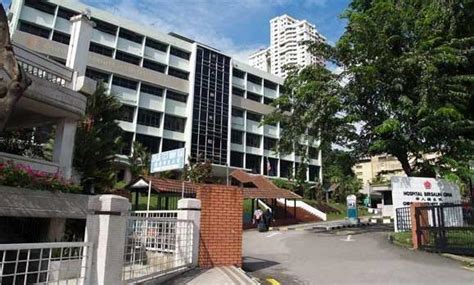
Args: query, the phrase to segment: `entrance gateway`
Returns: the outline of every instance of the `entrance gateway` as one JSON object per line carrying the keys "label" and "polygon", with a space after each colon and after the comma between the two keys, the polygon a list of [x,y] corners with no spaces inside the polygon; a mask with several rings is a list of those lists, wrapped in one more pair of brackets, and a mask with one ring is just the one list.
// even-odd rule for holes
{"label": "entrance gateway", "polygon": [[[391,183],[393,206],[393,215],[397,220],[394,224],[394,228],[397,233],[399,231],[397,226],[399,217],[395,214],[397,209],[409,207],[412,203],[426,203],[426,205],[457,204],[461,203],[461,197],[459,187],[454,183],[441,179],[418,177],[391,177]],[[450,219],[454,221],[459,217],[452,212],[454,216]]]}

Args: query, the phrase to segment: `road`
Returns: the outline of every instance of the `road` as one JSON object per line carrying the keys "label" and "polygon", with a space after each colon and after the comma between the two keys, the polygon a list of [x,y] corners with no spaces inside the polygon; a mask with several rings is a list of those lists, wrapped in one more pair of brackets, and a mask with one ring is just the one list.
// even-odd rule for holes
{"label": "road", "polygon": [[267,280],[269,284],[277,284],[274,280],[282,284],[431,284],[474,284],[474,272],[464,269],[460,263],[436,254],[402,248],[391,244],[387,238],[389,229],[372,226],[367,228],[353,229],[347,229],[329,232],[313,231],[293,231],[260,233],[256,231],[244,231],[243,243],[244,269],[261,280]]}

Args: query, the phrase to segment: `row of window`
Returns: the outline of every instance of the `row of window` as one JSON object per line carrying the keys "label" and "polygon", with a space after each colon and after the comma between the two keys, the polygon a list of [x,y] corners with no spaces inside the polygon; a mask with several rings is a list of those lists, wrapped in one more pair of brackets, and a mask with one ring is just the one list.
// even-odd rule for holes
{"label": "row of window", "polygon": [[[141,125],[154,127],[159,128],[161,121],[162,113],[151,110],[140,108],[138,110],[137,123]],[[178,117],[167,114],[165,114],[164,129],[167,130],[184,133],[185,128],[186,120],[185,118]],[[131,122],[133,122],[135,107],[126,105],[121,106],[121,120]]]}

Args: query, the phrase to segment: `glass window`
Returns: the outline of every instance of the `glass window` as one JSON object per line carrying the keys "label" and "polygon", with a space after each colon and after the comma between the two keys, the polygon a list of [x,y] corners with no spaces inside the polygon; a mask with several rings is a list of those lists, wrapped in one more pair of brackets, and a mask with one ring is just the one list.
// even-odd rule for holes
{"label": "glass window", "polygon": [[259,85],[261,84],[262,79],[254,75],[250,74],[249,75],[248,73],[247,78],[248,81],[256,84]]}
{"label": "glass window", "polygon": [[308,154],[311,159],[318,159],[319,155],[319,152],[317,148],[313,147],[309,147],[309,149]]}
{"label": "glass window", "polygon": [[138,116],[137,123],[141,125],[149,126],[158,128],[160,127],[161,113],[141,108],[139,108],[138,111]]}
{"label": "glass window", "polygon": [[184,133],[185,128],[186,120],[185,118],[178,117],[166,114],[165,116],[164,129],[168,130],[173,131]]}
{"label": "glass window", "polygon": [[66,9],[62,7],[59,7],[57,15],[57,17],[62,18],[68,20],[70,20],[73,16],[78,15],[80,14],[76,12],[71,10]]}
{"label": "glass window", "polygon": [[255,155],[247,154],[246,157],[246,167],[247,169],[251,169],[252,173],[259,174],[261,173],[261,157]]}
{"label": "glass window", "polygon": [[89,49],[89,51],[100,54],[110,57],[112,57],[113,53],[113,49],[93,42],[90,42]]}
{"label": "glass window", "polygon": [[260,122],[262,119],[262,115],[257,114],[249,112],[247,112],[247,119],[250,120],[257,122]]}
{"label": "glass window", "polygon": [[277,139],[266,137],[264,137],[264,149],[268,150],[272,150],[276,148],[277,143]]}
{"label": "glass window", "polygon": [[122,134],[122,138],[123,144],[120,153],[124,155],[130,155],[131,153],[131,149],[133,137],[133,133],[124,131]]}
{"label": "glass window", "polygon": [[94,30],[95,29],[102,32],[113,35],[115,36],[117,31],[118,27],[114,25],[94,18],[92,18],[92,20],[95,24]]}
{"label": "glass window", "polygon": [[235,144],[243,144],[243,132],[241,131],[235,130],[231,130],[231,142]]}
{"label": "glass window", "polygon": [[134,116],[135,107],[126,105],[122,105],[121,109],[120,107],[121,116],[121,120],[129,122],[133,122]]}
{"label": "glass window", "polygon": [[271,105],[274,101],[274,99],[266,97],[264,97],[264,104],[267,105]]}
{"label": "glass window", "polygon": [[233,76],[239,78],[244,79],[245,75],[245,72],[242,71],[234,68],[233,71]]}
{"label": "glass window", "polygon": [[237,117],[243,118],[244,114],[244,111],[240,109],[234,108],[232,108],[232,116]]}
{"label": "glass window", "polygon": [[231,150],[230,159],[230,165],[236,167],[243,167],[243,153],[232,151]]}
{"label": "glass window", "polygon": [[144,59],[143,63],[143,67],[149,69],[162,73],[165,73],[166,67],[166,65],[160,64],[150,60],[146,59]]}
{"label": "glass window", "polygon": [[170,52],[170,54],[184,59],[189,60],[190,54],[191,53],[175,48],[176,47],[171,47]]}
{"label": "glass window", "polygon": [[164,90],[163,88],[157,87],[143,83],[142,83],[140,88],[140,92],[142,92],[153,95],[161,97],[163,96],[163,92]]}
{"label": "glass window", "polygon": [[232,88],[232,94],[240,97],[244,97],[244,95],[245,91],[239,88],[233,87]]}
{"label": "glass window", "polygon": [[108,83],[110,75],[111,74],[109,74],[95,70],[88,68],[86,70],[86,77],[90,78],[97,81],[102,81],[106,83]]}
{"label": "glass window", "polygon": [[139,65],[140,63],[140,58],[136,56],[123,52],[117,50],[116,53],[115,59],[126,62],[136,65]]}
{"label": "glass window", "polygon": [[162,149],[163,153],[165,151],[176,149],[183,148],[185,144],[184,142],[167,139],[163,139],[163,144]]}
{"label": "glass window", "polygon": [[277,90],[277,84],[266,80],[264,82],[264,87],[269,89],[276,90]]}
{"label": "glass window", "polygon": [[172,67],[169,67],[168,70],[168,75],[180,78],[186,80],[188,80],[189,73]]}
{"label": "glass window", "polygon": [[127,79],[114,75],[113,79],[112,84],[115,85],[135,90],[137,89],[138,82],[131,80]]}
{"label": "glass window", "polygon": [[143,40],[143,36],[136,33],[123,28],[120,28],[119,35],[119,37],[141,44]]}
{"label": "glass window", "polygon": [[247,99],[252,100],[258,102],[260,102],[261,104],[262,96],[254,93],[252,93],[247,91]]}
{"label": "glass window", "polygon": [[55,15],[56,5],[49,3],[45,2],[47,1],[30,0],[26,0],[24,5],[52,15]]}
{"label": "glass window", "polygon": [[167,92],[167,99],[173,100],[186,103],[187,99],[187,95],[179,93],[173,91],[168,89]]}
{"label": "glass window", "polygon": [[280,161],[280,177],[284,177],[288,178],[292,177],[293,165],[293,163],[289,161],[281,160]]}
{"label": "glass window", "polygon": [[167,51],[167,49],[168,45],[154,40],[149,38],[147,38],[146,41],[146,46],[165,52]]}
{"label": "glass window", "polygon": [[312,181],[319,181],[319,176],[320,168],[319,166],[309,165],[309,180]]}
{"label": "glass window", "polygon": [[58,42],[68,45],[69,45],[70,39],[70,35],[57,31],[54,31],[52,40]]}
{"label": "glass window", "polygon": [[246,144],[247,146],[259,148],[260,146],[261,136],[249,133],[247,133],[246,136]]}
{"label": "glass window", "polygon": [[142,144],[151,154],[158,153],[159,151],[160,144],[161,138],[137,133],[136,136],[136,141]]}
{"label": "glass window", "polygon": [[19,30],[24,32],[28,33],[45,38],[49,38],[50,32],[50,30],[39,26],[22,21],[20,21]]}

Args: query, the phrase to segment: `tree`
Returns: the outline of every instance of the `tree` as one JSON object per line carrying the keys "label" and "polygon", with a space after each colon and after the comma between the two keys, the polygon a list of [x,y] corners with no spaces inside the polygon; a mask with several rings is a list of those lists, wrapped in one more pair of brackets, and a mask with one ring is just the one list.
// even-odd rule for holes
{"label": "tree", "polygon": [[79,122],[75,140],[75,146],[73,166],[81,174],[81,183],[86,193],[93,193],[106,191],[113,187],[115,180],[115,174],[114,159],[116,154],[120,151],[122,144],[122,131],[117,122],[121,117],[121,104],[115,96],[107,93],[106,87],[102,84],[99,84],[95,92],[87,99],[86,113],[83,119]]}
{"label": "tree", "polygon": [[[428,1],[420,0],[386,1],[353,0],[343,17],[349,21],[346,30],[335,46],[316,44],[311,47],[312,51],[341,65],[344,69],[343,75],[348,81],[342,93],[346,114],[361,128],[355,148],[360,155],[391,154],[397,158],[408,176],[431,176],[448,173],[464,173],[474,150],[473,137],[474,132],[473,115],[473,67],[474,59],[472,49],[474,39],[473,0],[438,0]],[[428,160],[426,154],[435,154]]]}
{"label": "tree", "polygon": [[140,143],[136,141],[132,145],[133,150],[132,154],[129,158],[131,177],[132,175],[132,180],[139,176],[145,176],[149,175],[150,163],[151,158],[150,153],[147,148]]}
{"label": "tree", "polygon": [[183,175],[185,179],[194,183],[203,183],[208,182],[212,175],[212,166],[210,161],[203,159],[201,155],[198,155],[196,158],[192,157],[188,157],[188,164],[186,164]]}
{"label": "tree", "polygon": [[308,66],[300,69],[293,67],[289,68],[288,76],[285,81],[282,94],[272,104],[275,110],[265,116],[262,124],[271,124],[280,123],[281,131],[280,139],[274,151],[280,154],[288,154],[293,152],[302,159],[296,169],[295,178],[299,189],[307,196],[315,196],[309,192],[305,190],[306,171],[309,160],[308,146],[312,146],[335,143],[346,144],[350,141],[354,130],[353,126],[349,125],[346,116],[342,113],[343,107],[340,98],[340,93],[342,89],[339,76],[320,66]]}

